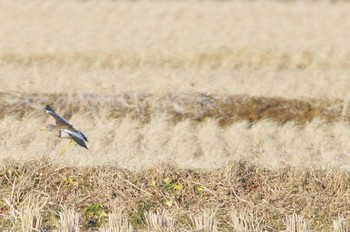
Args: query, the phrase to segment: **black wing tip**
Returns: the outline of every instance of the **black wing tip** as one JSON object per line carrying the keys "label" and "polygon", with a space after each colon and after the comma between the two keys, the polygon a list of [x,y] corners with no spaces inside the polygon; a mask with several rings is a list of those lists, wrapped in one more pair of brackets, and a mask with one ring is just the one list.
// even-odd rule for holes
{"label": "black wing tip", "polygon": [[86,136],[79,130],[77,130],[79,134],[81,134],[85,141],[88,142],[89,142]]}
{"label": "black wing tip", "polygon": [[80,146],[88,150],[89,150],[85,142],[81,140],[74,138],[72,139],[75,140],[76,143]]}
{"label": "black wing tip", "polygon": [[47,111],[51,111],[54,112],[52,108],[48,105],[47,104],[45,108]]}
{"label": "black wing tip", "polygon": [[88,150],[89,150],[86,144],[84,143],[80,144],[79,145],[81,146]]}

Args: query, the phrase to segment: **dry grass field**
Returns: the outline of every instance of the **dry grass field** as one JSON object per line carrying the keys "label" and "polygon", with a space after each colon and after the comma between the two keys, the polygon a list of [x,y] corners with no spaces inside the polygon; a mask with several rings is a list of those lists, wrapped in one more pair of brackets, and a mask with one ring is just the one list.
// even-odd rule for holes
{"label": "dry grass field", "polygon": [[[350,201],[350,92],[349,3],[345,1],[196,1],[108,1],[27,1],[0,1],[0,231],[294,231],[349,231],[350,210],[347,205]],[[49,104],[89,137],[89,151],[75,145],[61,158],[60,149],[68,142],[40,129],[54,120],[43,109]]]}

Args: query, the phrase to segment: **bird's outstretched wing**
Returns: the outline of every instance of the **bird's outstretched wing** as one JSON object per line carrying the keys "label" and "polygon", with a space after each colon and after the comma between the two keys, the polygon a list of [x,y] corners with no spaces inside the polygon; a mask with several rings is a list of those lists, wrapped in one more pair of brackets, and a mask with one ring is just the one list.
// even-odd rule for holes
{"label": "bird's outstretched wing", "polygon": [[81,146],[87,149],[88,149],[85,142],[87,142],[87,140],[85,136],[82,132],[69,129],[61,129],[62,131],[66,133],[77,143]]}
{"label": "bird's outstretched wing", "polygon": [[83,138],[87,143],[88,141],[88,140],[86,136],[79,130],[76,131],[83,137]]}
{"label": "bird's outstretched wing", "polygon": [[46,112],[53,116],[55,118],[56,124],[61,125],[65,125],[70,127],[72,126],[65,118],[58,114],[48,105],[47,105],[45,109],[46,109]]}

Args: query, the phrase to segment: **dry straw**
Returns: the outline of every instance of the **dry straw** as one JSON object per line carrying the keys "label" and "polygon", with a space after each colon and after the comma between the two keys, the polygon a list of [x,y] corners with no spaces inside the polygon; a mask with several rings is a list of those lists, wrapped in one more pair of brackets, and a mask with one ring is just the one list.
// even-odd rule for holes
{"label": "dry straw", "polygon": [[[117,1],[49,1],[44,3],[34,0],[25,4],[14,1],[0,1],[0,52],[0,230],[25,231],[52,230],[73,231],[92,229],[107,231],[160,230],[259,231],[263,229],[295,231],[321,230],[348,231],[349,174],[350,166],[349,56],[348,3],[323,1],[203,1]],[[89,152],[73,148],[66,157],[60,158],[58,152],[61,142],[38,131],[48,121],[42,110],[46,104],[51,104],[88,136],[91,143]],[[102,228],[88,228],[88,220],[81,209],[98,203],[106,211]],[[85,28],[81,33],[77,33],[77,28]],[[124,213],[116,213],[119,206]],[[179,187],[169,191],[169,186]]]}

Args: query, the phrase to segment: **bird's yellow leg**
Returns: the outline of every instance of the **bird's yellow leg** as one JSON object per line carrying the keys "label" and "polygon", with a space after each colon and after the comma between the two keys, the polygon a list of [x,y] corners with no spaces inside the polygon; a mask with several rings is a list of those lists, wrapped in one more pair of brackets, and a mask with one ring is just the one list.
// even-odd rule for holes
{"label": "bird's yellow leg", "polygon": [[63,156],[66,152],[74,143],[74,142],[72,139],[68,144],[61,149],[61,156]]}

